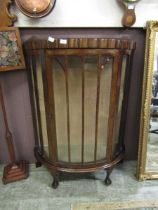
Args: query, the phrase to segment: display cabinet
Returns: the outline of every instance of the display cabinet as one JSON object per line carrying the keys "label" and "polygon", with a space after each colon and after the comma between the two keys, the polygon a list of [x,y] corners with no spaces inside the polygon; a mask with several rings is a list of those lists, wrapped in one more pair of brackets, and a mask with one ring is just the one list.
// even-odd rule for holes
{"label": "display cabinet", "polygon": [[58,186],[61,172],[72,173],[81,173],[94,172],[101,169],[106,169],[107,172],[104,184],[108,185],[112,182],[109,177],[114,165],[123,160],[124,154],[124,134],[127,115],[128,101],[128,93],[129,89],[132,58],[135,47],[135,42],[129,40],[111,39],[89,39],[85,38],[55,39],[53,38],[48,41],[44,40],[31,39],[24,44],[30,89],[35,133],[35,156],[37,160],[37,165],[44,164],[51,172],[54,178],[52,186],[55,188]]}

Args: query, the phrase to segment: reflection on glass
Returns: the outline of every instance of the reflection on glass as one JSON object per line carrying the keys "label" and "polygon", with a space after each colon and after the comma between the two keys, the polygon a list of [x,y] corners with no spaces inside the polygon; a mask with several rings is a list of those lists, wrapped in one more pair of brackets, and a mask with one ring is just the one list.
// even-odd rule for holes
{"label": "reflection on glass", "polygon": [[[106,62],[106,56],[70,56],[66,57],[62,56],[57,56],[53,58],[53,66],[52,70],[53,78],[53,90],[54,88],[56,130],[57,139],[58,157],[59,161],[71,161],[72,163],[79,162],[88,162],[96,160],[105,159],[106,155],[108,120],[108,114],[110,99],[110,95],[112,72],[113,58],[108,62]],[[97,146],[95,152],[96,130],[96,125],[97,123]],[[101,72],[98,63],[107,63],[102,66]],[[99,85],[99,94],[96,92]],[[97,96],[98,98],[98,108],[97,105]],[[96,123],[96,115],[98,119]]]}
{"label": "reflection on glass", "polygon": [[124,55],[122,65],[121,76],[122,74],[121,79],[120,91],[119,98],[119,104],[117,114],[117,119],[115,125],[115,130],[116,128],[113,144],[113,154],[115,154],[115,148],[116,148],[119,141],[119,134],[120,130],[121,116],[122,105],[123,99],[124,89],[125,73],[126,69],[127,57],[125,56]]}
{"label": "reflection on glass", "polygon": [[53,59],[53,68],[52,70],[54,87],[55,110],[56,129],[57,141],[58,147],[57,145],[58,151],[58,156],[59,160],[66,161],[68,161],[68,145],[67,147],[68,140],[67,117],[67,110],[66,91],[65,72],[64,56],[59,56],[54,58]]}
{"label": "reflection on glass", "polygon": [[[36,62],[36,66],[37,68],[35,73],[35,70],[31,72],[32,74],[32,78],[34,78],[33,85],[34,91],[37,87],[38,94],[39,104],[38,103],[40,115],[41,120],[42,121],[38,120],[37,108],[37,104],[36,100],[34,105],[35,107],[35,111],[37,123],[37,133],[39,141],[39,145],[41,146],[41,149],[44,149],[45,154],[48,156],[49,156],[48,145],[48,138],[46,126],[46,114],[45,110],[44,95],[43,85],[42,76],[42,67],[40,59],[41,58],[37,56]],[[33,91],[33,95],[35,99],[37,96],[37,92]],[[40,143],[43,142],[43,144]],[[36,77],[35,75],[36,73]],[[44,148],[42,148],[43,146]]]}
{"label": "reflection on glass", "polygon": [[147,152],[146,169],[148,171],[158,171],[158,33],[156,33],[156,38],[155,47],[154,58],[153,71],[152,90],[151,96],[150,115],[149,129],[148,138]]}

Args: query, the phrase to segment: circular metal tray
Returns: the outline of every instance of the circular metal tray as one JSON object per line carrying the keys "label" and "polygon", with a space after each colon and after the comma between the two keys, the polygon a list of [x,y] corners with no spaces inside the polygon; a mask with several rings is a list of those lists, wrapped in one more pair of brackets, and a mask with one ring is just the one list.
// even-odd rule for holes
{"label": "circular metal tray", "polygon": [[49,14],[50,12],[53,8],[55,4],[55,0],[15,0],[15,2],[20,11],[25,15],[32,18],[38,18],[43,17]]}

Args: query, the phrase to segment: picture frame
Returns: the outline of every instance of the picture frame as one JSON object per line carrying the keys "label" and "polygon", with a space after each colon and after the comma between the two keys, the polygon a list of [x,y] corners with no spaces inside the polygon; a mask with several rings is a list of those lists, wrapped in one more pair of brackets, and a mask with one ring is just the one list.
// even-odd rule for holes
{"label": "picture frame", "polygon": [[158,128],[157,130],[158,124],[158,108],[157,104],[158,100],[157,88],[158,62],[158,21],[154,20],[155,21],[148,21],[146,27],[146,46],[145,51],[144,72],[143,77],[142,94],[141,113],[140,120],[139,143],[138,155],[137,168],[137,179],[140,181],[151,179],[158,179],[158,156],[157,152],[158,146],[157,135]]}
{"label": "picture frame", "polygon": [[22,48],[22,44],[20,34],[19,29],[14,27],[0,27],[0,72],[5,71],[18,70],[25,69],[25,61]]}

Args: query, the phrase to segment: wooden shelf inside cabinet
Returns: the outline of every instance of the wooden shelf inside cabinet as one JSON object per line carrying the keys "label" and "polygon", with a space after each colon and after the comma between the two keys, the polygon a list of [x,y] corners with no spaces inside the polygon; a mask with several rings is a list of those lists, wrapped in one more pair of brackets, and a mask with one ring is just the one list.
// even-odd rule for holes
{"label": "wooden shelf inside cabinet", "polygon": [[32,39],[25,43],[26,62],[29,74],[30,91],[34,123],[36,144],[35,149],[35,155],[37,159],[37,165],[44,164],[49,168],[54,178],[52,186],[55,188],[59,185],[59,176],[61,172],[74,173],[84,173],[93,172],[100,169],[106,169],[107,173],[105,180],[106,185],[111,185],[110,174],[114,166],[124,159],[124,133],[127,114],[128,98],[128,91],[129,89],[132,58],[135,47],[135,42],[129,40],[113,39],[94,39],[82,38],[74,39],[54,39],[52,43],[45,40]]}

